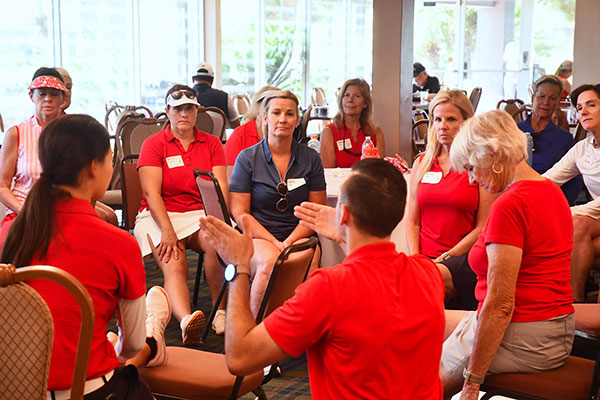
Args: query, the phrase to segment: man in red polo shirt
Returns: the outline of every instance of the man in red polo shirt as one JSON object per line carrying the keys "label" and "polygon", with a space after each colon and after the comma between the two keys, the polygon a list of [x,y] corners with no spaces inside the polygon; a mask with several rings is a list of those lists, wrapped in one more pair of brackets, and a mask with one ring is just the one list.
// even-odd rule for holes
{"label": "man in red polo shirt", "polygon": [[226,336],[226,357],[229,370],[236,375],[246,375],[291,355],[297,357],[307,349],[309,375],[313,399],[442,399],[442,388],[438,373],[442,347],[445,319],[443,307],[444,289],[441,275],[432,261],[422,255],[410,256],[396,252],[394,244],[389,241],[390,234],[403,217],[406,195],[406,184],[401,173],[390,164],[380,159],[367,159],[354,164],[353,172],[342,186],[337,209],[306,202],[296,209],[296,215],[302,219],[301,223],[342,244],[348,255],[341,265],[317,270],[307,281],[298,287],[293,297],[256,327],[249,306],[249,261],[253,251],[250,234],[240,234],[215,218],[202,218],[200,224],[207,238],[229,265],[230,278]]}

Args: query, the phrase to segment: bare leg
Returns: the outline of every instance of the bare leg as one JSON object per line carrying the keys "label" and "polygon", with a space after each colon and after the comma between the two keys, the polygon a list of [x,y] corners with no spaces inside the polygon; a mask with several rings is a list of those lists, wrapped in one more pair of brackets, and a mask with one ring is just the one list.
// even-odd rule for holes
{"label": "bare leg", "polygon": [[[205,254],[204,269],[207,282],[211,293],[212,303],[214,305],[220,291],[224,278],[224,269],[220,263],[216,252],[198,231],[197,231],[187,239],[190,248],[196,251],[203,251]],[[219,307],[219,309],[225,309],[225,295]]]}
{"label": "bare leg", "polygon": [[[444,399],[449,399],[461,390],[463,384],[462,380],[457,382],[449,377],[441,361],[440,360],[439,371],[439,375],[442,382],[444,395]],[[444,341],[448,338],[456,328],[459,323],[467,311],[459,310],[445,310],[446,321],[444,335]]]}
{"label": "bare leg", "polygon": [[436,263],[436,264],[442,275],[444,281],[445,289],[445,295],[446,299],[452,298],[458,296],[458,294],[453,284],[452,276],[449,269],[445,265],[440,263]]}
{"label": "bare leg", "polygon": [[589,275],[595,256],[593,240],[600,236],[600,221],[594,219],[586,216],[574,215],[573,220],[574,232],[573,234],[574,248],[572,252],[571,265],[571,285],[573,292],[574,301],[579,302],[585,301],[585,284]]}
{"label": "bare leg", "polygon": [[185,254],[185,240],[180,240],[178,245],[183,249],[178,261],[172,256],[168,262],[160,261],[156,249],[153,250],[154,259],[163,273],[164,279],[164,287],[168,294],[171,304],[173,314],[179,322],[186,316],[191,313],[190,298],[189,288],[187,283],[188,269],[187,260]]}
{"label": "bare leg", "polygon": [[95,208],[96,212],[101,218],[107,222],[108,222],[115,226],[118,226],[118,219],[116,215],[116,214],[112,208],[98,201],[95,204]]}

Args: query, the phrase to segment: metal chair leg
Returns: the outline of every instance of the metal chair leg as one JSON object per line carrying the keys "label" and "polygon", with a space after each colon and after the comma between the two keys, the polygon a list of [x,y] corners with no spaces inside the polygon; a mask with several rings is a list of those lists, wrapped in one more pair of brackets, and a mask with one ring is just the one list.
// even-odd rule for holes
{"label": "metal chair leg", "polygon": [[198,262],[195,281],[194,287],[193,298],[192,302],[194,307],[198,306],[197,305],[197,301],[199,290],[200,281],[202,276],[202,268],[204,260],[204,253],[199,253]]}

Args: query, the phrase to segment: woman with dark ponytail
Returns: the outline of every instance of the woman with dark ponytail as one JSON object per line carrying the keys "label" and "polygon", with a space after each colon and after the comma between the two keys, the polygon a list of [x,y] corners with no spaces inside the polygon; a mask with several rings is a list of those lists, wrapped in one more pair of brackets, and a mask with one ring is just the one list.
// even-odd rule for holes
{"label": "woman with dark ponytail", "polygon": [[[152,398],[150,391],[138,378],[134,366],[121,367],[121,363],[132,357],[142,359],[137,364],[159,365],[165,362],[164,329],[170,317],[170,305],[163,289],[156,287],[150,290],[145,301],[145,274],[139,248],[134,238],[126,232],[102,220],[94,210],[93,204],[105,194],[112,172],[109,138],[104,127],[88,115],[69,115],[50,122],[41,133],[37,144],[42,173],[31,189],[22,208],[10,228],[2,253],[2,262],[14,264],[17,268],[29,265],[51,265],[69,272],[83,284],[91,295],[95,309],[95,324],[85,390],[85,399],[104,399],[111,394],[136,393],[135,398]],[[80,322],[79,310],[74,300],[67,292],[51,282],[34,280],[29,283],[44,298],[52,313],[55,330],[48,385],[48,398],[57,399],[68,398],[73,370]],[[107,338],[107,325],[117,310],[119,337],[114,347]],[[143,319],[147,308],[146,327]]]}

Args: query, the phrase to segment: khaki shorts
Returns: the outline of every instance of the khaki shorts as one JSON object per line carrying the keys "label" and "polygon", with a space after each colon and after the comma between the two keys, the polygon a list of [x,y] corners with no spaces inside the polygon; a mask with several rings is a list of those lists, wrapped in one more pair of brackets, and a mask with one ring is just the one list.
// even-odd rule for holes
{"label": "khaki shorts", "polygon": [[[531,373],[540,372],[557,368],[563,365],[572,348],[575,322],[574,314],[567,314],[546,320],[531,322],[513,322],[509,324],[499,348],[486,374],[515,373]],[[477,327],[477,315],[476,311],[466,313],[454,331],[444,342],[441,361],[449,377],[458,383],[463,381],[462,370],[468,366]]]}

